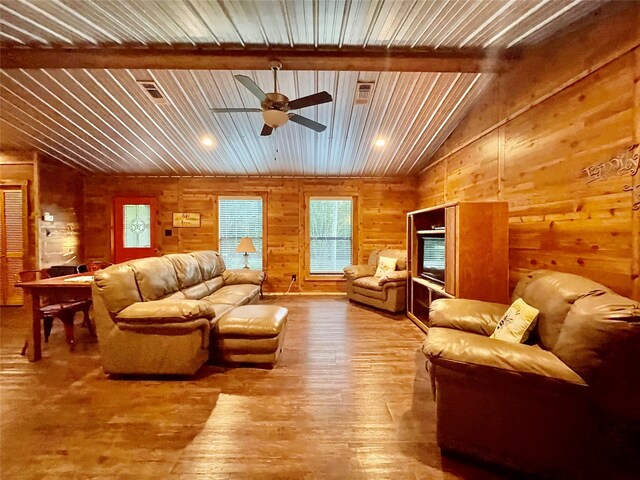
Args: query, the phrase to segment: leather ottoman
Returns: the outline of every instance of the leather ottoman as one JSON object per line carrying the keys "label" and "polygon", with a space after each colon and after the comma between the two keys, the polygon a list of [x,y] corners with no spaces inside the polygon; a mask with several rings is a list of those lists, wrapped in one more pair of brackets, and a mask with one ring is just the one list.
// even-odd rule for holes
{"label": "leather ottoman", "polygon": [[273,305],[246,305],[235,308],[225,316],[216,324],[213,344],[215,349],[213,357],[224,362],[245,363],[264,363],[275,364],[282,351],[288,312],[286,308]]}

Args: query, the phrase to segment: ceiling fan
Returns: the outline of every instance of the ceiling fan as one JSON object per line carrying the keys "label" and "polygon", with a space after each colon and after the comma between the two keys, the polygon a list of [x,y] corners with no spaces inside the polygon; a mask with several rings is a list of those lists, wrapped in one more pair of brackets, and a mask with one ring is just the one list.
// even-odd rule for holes
{"label": "ceiling fan", "polygon": [[331,102],[333,100],[331,95],[325,91],[299,98],[291,101],[284,95],[277,91],[277,73],[283,66],[278,62],[271,62],[270,67],[273,72],[274,84],[274,92],[266,93],[250,78],[244,75],[237,75],[233,77],[261,101],[261,108],[214,108],[210,110],[215,113],[256,112],[262,113],[264,121],[264,126],[260,134],[262,136],[269,136],[277,128],[282,126],[290,120],[318,132],[324,132],[326,126],[300,115],[289,111]]}

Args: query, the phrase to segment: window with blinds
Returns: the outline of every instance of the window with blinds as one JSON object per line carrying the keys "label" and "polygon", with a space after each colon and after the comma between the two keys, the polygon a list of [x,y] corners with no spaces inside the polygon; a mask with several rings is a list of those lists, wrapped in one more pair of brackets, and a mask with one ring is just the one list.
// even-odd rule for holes
{"label": "window with blinds", "polygon": [[342,274],[343,268],[352,264],[353,208],[352,199],[335,199],[315,198],[311,197],[309,201],[310,267],[310,274]]}
{"label": "window with blinds", "polygon": [[262,270],[263,234],[263,202],[261,197],[219,197],[219,251],[225,262],[227,269],[244,268],[243,252],[237,253],[236,249],[242,237],[250,237],[257,253],[249,253],[249,268]]}

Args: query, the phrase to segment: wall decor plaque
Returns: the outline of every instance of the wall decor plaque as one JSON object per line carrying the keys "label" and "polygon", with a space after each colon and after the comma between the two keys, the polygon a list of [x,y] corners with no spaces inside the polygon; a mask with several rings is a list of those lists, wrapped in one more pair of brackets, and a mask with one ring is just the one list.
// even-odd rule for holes
{"label": "wall decor plaque", "polygon": [[200,213],[173,213],[173,227],[178,228],[195,228],[201,226],[201,220]]}

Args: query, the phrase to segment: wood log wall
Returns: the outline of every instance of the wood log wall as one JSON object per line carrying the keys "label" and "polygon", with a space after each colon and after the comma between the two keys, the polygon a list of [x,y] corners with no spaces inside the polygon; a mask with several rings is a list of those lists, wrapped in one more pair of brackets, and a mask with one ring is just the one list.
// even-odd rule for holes
{"label": "wood log wall", "polygon": [[425,207],[458,200],[507,200],[510,208],[510,280],[512,288],[520,277],[531,270],[545,268],[573,273],[594,279],[625,295],[640,299],[640,218],[638,165],[640,120],[640,5],[626,2],[608,16],[598,11],[577,30],[524,52],[522,60],[513,70],[500,75],[436,154],[432,163],[419,177],[420,206]]}
{"label": "wood log wall", "polygon": [[[365,260],[373,249],[387,247],[404,249],[406,213],[416,207],[415,189],[418,178],[334,179],[271,178],[166,178],[97,176],[90,175],[85,178],[85,246],[87,259],[111,260],[113,197],[118,196],[155,196],[159,203],[158,226],[159,254],[218,248],[217,196],[242,195],[263,196],[266,200],[265,246],[267,251],[265,269],[267,276],[265,292],[282,292],[287,290],[293,273],[297,275],[298,281],[290,290],[303,292],[344,291],[344,283],[340,280],[311,278],[305,275],[307,240],[305,233],[306,199],[309,195],[328,196],[353,196],[356,200],[356,224],[357,238],[354,242],[354,256],[360,261]],[[172,216],[174,212],[201,212],[201,228],[172,228]],[[172,236],[165,236],[165,230],[172,230]]]}

